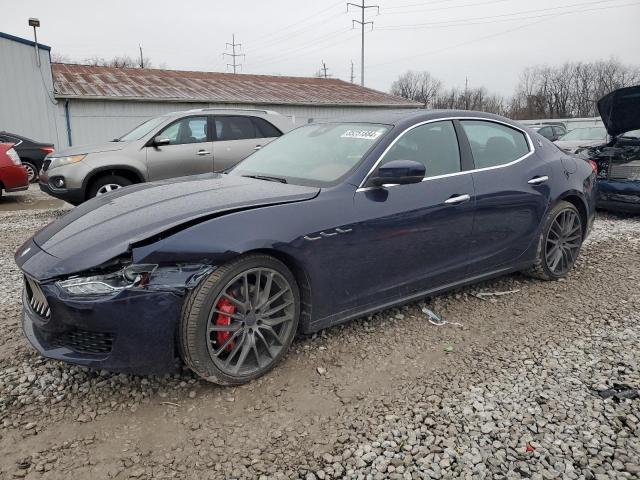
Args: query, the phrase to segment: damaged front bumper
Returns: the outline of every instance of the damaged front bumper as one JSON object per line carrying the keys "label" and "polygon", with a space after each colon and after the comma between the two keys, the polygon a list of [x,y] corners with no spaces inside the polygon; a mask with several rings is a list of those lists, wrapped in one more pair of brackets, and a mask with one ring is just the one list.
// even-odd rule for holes
{"label": "damaged front bumper", "polygon": [[55,284],[40,285],[50,309],[49,318],[44,318],[32,308],[27,297],[27,289],[23,293],[23,330],[30,343],[45,357],[94,368],[134,374],[160,374],[176,372],[180,367],[180,361],[176,346],[176,335],[184,296],[172,291],[146,291],[126,290],[109,299],[74,300],[63,298]]}
{"label": "damaged front bumper", "polygon": [[[163,265],[144,278],[144,283],[117,284],[106,294],[85,293],[76,286],[93,282],[111,282],[115,273],[96,276],[97,268],[85,275],[81,272],[75,275],[63,274],[56,277],[43,277],[42,272],[58,271],[58,259],[43,251],[34,242],[28,242],[18,251],[17,260],[26,277],[23,295],[22,327],[25,335],[33,346],[45,357],[94,368],[133,374],[162,374],[177,372],[182,367],[176,342],[183,302],[190,290],[216,268],[207,264]],[[75,282],[70,288],[69,281]]]}

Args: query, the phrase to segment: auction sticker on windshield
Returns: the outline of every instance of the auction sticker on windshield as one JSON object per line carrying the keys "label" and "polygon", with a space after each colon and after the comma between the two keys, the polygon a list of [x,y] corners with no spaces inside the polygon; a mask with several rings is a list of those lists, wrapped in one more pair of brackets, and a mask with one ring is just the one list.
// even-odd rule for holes
{"label": "auction sticker on windshield", "polygon": [[343,138],[352,138],[373,140],[377,139],[384,132],[373,130],[347,130],[340,136]]}

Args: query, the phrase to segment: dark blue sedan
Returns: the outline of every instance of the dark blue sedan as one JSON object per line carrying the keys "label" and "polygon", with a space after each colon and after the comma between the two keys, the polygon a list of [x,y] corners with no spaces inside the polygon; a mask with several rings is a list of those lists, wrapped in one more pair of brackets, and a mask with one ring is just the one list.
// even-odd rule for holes
{"label": "dark blue sedan", "polygon": [[312,124],[296,129],[253,154],[229,173],[134,185],[91,200],[38,232],[17,251],[16,260],[25,275],[23,329],[30,342],[45,356],[97,368],[136,373],[161,373],[176,370],[183,362],[204,379],[223,384],[241,384],[264,374],[282,359],[297,332],[313,332],[385,308],[514,271],[524,271],[545,280],[561,279],[572,269],[593,220],[596,175],[590,162],[567,156],[546,139],[503,117],[468,111],[408,111],[369,115],[351,120]]}

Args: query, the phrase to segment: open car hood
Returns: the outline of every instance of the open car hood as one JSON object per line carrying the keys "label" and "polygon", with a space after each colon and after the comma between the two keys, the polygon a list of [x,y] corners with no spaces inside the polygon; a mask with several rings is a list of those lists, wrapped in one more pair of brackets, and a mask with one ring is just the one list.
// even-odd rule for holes
{"label": "open car hood", "polygon": [[66,270],[81,271],[98,265],[127,252],[131,245],[150,238],[167,231],[224,214],[245,209],[312,199],[320,192],[318,188],[298,186],[234,176],[215,174],[207,174],[159,182],[137,184],[93,199],[72,210],[69,214],[45,227],[34,236],[33,240],[37,246],[48,254],[63,261]]}
{"label": "open car hood", "polygon": [[636,86],[623,88],[613,91],[600,99],[597,104],[598,110],[608,133],[613,137],[632,130],[640,129],[640,86]]}

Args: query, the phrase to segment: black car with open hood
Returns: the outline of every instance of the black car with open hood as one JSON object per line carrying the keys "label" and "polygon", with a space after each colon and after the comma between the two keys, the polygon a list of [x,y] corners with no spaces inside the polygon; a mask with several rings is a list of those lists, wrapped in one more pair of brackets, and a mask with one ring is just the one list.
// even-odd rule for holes
{"label": "black car with open hood", "polygon": [[640,213],[640,85],[618,89],[611,92],[600,99],[597,104],[604,125],[612,139],[608,143],[583,148],[577,155],[597,163],[598,173],[598,207],[606,209]]}

